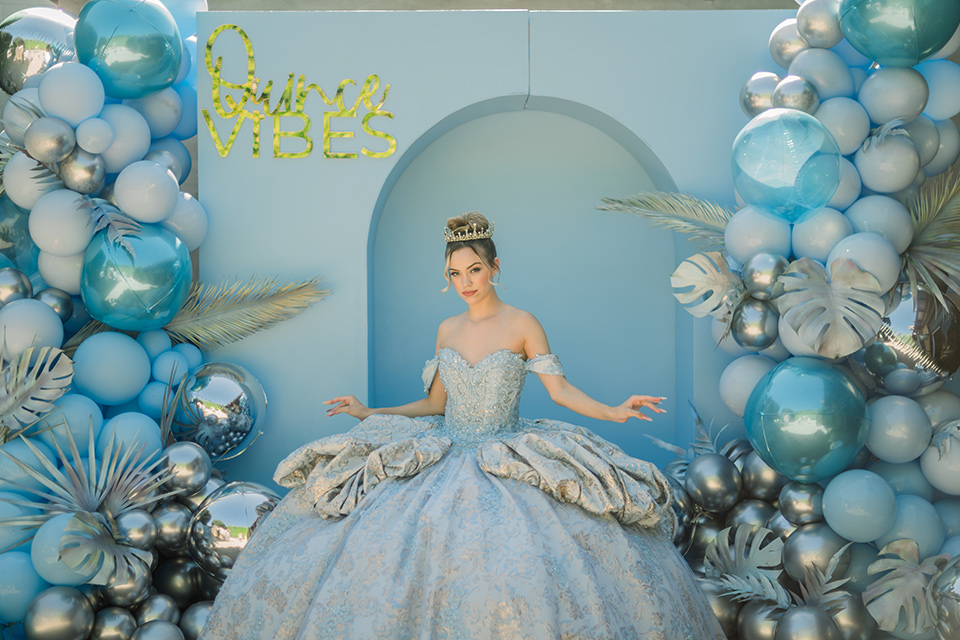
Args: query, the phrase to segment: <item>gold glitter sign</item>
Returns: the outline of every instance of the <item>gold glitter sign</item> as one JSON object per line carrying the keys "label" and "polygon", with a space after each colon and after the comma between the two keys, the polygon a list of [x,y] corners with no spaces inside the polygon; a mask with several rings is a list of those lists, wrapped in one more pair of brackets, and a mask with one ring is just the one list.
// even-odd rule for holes
{"label": "gold glitter sign", "polygon": [[[243,29],[234,24],[225,24],[215,28],[205,46],[205,64],[212,81],[211,96],[216,116],[230,124],[216,126],[209,109],[201,109],[201,115],[221,157],[227,157],[246,121],[250,120],[252,129],[252,157],[260,157],[261,120],[272,118],[272,155],[276,158],[305,158],[313,152],[315,138],[320,137],[312,128],[312,119],[305,110],[307,99],[313,91],[319,96],[325,107],[322,116],[322,152],[324,158],[344,159],[357,158],[359,154],[373,158],[387,158],[396,151],[397,141],[393,136],[377,128],[376,118],[392,119],[394,114],[383,109],[391,86],[386,84],[380,93],[380,80],[376,74],[370,74],[356,90],[357,83],[349,78],[342,80],[332,98],[317,84],[308,84],[304,75],[289,74],[281,91],[271,80],[260,90],[260,79],[256,77],[253,43]],[[223,58],[219,56],[213,61],[212,49],[217,38],[227,30],[240,35],[246,51],[247,74],[244,83],[230,82],[221,77]],[[293,151],[281,149],[283,139],[299,139],[299,143],[288,142],[286,147],[296,144],[300,149]],[[354,139],[357,127],[365,138],[348,147],[346,140]],[[347,107],[347,95],[356,93],[351,105]],[[221,130],[229,133],[224,141]],[[351,124],[341,119],[354,119]],[[335,140],[338,150],[333,149]]]}

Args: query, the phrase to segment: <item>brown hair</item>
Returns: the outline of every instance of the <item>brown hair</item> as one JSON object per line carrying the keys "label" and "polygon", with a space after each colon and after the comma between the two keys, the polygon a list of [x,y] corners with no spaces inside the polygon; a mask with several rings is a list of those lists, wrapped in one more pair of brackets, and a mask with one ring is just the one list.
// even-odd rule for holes
{"label": "brown hair", "polygon": [[[495,244],[491,238],[482,238],[469,240],[447,242],[445,250],[445,262],[444,277],[447,282],[444,292],[448,290],[451,284],[449,274],[451,255],[460,248],[470,248],[475,252],[482,262],[492,273],[498,270],[495,263],[497,256]],[[446,226],[449,231],[458,234],[462,234],[474,232],[485,232],[490,228],[490,224],[484,216],[477,212],[470,212],[448,219]]]}

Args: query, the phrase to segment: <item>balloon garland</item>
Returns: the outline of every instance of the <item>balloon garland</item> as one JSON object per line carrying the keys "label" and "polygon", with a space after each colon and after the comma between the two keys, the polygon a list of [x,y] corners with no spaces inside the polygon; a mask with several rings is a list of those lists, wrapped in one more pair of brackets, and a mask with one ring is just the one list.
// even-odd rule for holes
{"label": "balloon garland", "polygon": [[698,437],[689,451],[657,441],[680,456],[665,468],[673,477],[680,526],[675,541],[695,570],[729,639],[958,638],[960,609],[960,397],[940,386],[959,369],[960,223],[956,213],[960,195],[960,132],[950,119],[960,113],[960,65],[946,59],[960,48],[960,4],[947,0],[807,0],[771,33],[768,48],[780,71],[756,71],[743,86],[739,103],[750,120],[733,140],[731,167],[738,208],[734,210],[681,194],[646,193],[621,200],[605,199],[599,209],[630,212],[691,236],[706,252],[685,259],[670,278],[677,299],[696,317],[711,317],[713,336],[725,352],[735,357],[718,380],[721,399],[743,422],[748,437],[721,444],[697,420]]}

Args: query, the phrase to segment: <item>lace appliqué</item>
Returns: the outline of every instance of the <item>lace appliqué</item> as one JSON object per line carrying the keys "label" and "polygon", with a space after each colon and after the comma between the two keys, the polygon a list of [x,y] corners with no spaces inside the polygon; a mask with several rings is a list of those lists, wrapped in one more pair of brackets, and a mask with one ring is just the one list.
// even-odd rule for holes
{"label": "lace appliqu\u00e9", "polygon": [[526,362],[526,370],[532,373],[549,375],[564,376],[563,368],[558,357],[554,354],[542,354],[534,357]]}

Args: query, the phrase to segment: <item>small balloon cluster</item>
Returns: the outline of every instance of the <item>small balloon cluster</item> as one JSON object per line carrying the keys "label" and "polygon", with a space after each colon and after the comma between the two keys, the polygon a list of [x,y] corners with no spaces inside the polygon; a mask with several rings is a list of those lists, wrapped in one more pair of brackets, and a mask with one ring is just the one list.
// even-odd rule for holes
{"label": "small balloon cluster", "polygon": [[741,89],[741,106],[750,119],[733,141],[731,168],[738,210],[679,194],[643,194],[622,200],[606,199],[600,209],[631,212],[683,233],[707,250],[684,260],[670,278],[677,299],[696,317],[712,317],[712,335],[722,350],[735,357],[719,379],[720,398],[743,423],[747,438],[719,447],[703,436],[674,468],[678,514],[686,524],[676,541],[704,576],[704,586],[730,638],[783,640],[805,638],[956,638],[960,628],[960,397],[940,387],[960,368],[960,261],[960,199],[960,131],[950,119],[960,113],[960,65],[946,59],[960,48],[960,4],[952,0],[807,0],[769,36],[770,54],[786,74],[760,71]]}

